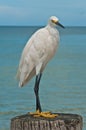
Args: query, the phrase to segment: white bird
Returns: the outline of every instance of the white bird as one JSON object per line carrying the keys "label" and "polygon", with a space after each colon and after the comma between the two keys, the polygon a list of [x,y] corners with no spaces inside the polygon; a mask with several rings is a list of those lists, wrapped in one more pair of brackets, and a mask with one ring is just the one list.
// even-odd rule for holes
{"label": "white bird", "polygon": [[42,74],[44,69],[47,64],[51,59],[54,55],[57,49],[59,42],[60,39],[58,30],[56,29],[56,25],[58,25],[64,28],[64,26],[60,24],[58,18],[54,16],[51,16],[49,19],[48,23],[45,27],[40,29],[34,33],[30,39],[28,41],[22,53],[21,57],[17,74],[17,76],[19,80],[19,86],[21,87],[23,86],[33,78],[33,76],[37,75],[36,76],[35,84],[34,88],[34,90],[36,97],[36,110],[39,110],[39,112],[42,112],[42,110],[39,98],[39,85]]}

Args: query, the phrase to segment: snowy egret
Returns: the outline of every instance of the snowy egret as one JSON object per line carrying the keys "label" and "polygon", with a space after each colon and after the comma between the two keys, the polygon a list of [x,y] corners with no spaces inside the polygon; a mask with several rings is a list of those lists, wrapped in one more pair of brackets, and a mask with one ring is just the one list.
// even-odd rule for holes
{"label": "snowy egret", "polygon": [[33,78],[33,76],[36,76],[34,90],[36,98],[36,111],[35,115],[39,115],[40,112],[40,116],[48,117],[52,117],[55,116],[50,113],[46,113],[48,112],[43,113],[42,110],[39,97],[39,86],[42,74],[45,67],[50,60],[54,55],[57,49],[58,45],[60,39],[58,30],[56,29],[56,25],[58,25],[64,28],[65,27],[61,24],[59,22],[58,18],[54,16],[51,16],[49,19],[48,23],[45,27],[40,29],[34,33],[27,43],[22,53],[21,57],[17,74],[17,76],[19,80],[19,86],[21,87],[23,86]]}

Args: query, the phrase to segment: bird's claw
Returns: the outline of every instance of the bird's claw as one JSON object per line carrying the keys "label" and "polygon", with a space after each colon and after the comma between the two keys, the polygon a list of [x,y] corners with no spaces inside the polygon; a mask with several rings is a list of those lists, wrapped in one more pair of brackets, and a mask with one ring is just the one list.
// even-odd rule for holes
{"label": "bird's claw", "polygon": [[50,118],[54,118],[58,116],[57,114],[53,114],[50,112],[40,112],[38,109],[37,111],[32,113],[31,111],[30,114],[31,115],[34,117],[41,117]]}

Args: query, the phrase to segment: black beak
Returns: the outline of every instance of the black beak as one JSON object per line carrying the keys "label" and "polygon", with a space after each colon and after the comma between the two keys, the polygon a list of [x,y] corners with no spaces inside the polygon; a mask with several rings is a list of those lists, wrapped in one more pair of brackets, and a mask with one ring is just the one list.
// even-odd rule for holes
{"label": "black beak", "polygon": [[63,25],[58,22],[57,21],[57,25],[58,25],[63,28],[65,28]]}

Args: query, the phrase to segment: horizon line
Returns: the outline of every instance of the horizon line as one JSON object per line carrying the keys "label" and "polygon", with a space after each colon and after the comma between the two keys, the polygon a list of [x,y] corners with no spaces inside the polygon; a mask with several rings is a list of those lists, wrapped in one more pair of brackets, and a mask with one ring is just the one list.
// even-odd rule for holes
{"label": "horizon line", "polygon": [[[0,25],[0,27],[44,27],[44,25]],[[68,28],[69,27],[86,27],[84,24],[84,26],[80,25],[82,26],[73,26],[75,25],[71,26],[67,25],[69,26],[64,26]]]}

